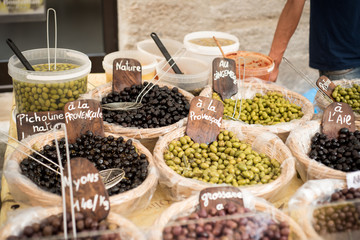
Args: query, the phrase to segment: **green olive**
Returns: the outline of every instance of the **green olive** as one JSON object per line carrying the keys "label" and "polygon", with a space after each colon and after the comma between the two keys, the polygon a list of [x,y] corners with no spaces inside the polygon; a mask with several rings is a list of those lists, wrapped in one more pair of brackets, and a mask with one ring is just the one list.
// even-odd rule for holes
{"label": "green olive", "polygon": [[225,130],[218,135],[218,139],[209,145],[202,143],[194,143],[189,136],[185,136],[170,142],[168,148],[164,153],[164,159],[166,164],[177,173],[185,177],[216,184],[226,183],[237,187],[245,185],[264,184],[276,180],[281,173],[281,166],[279,162],[263,153],[258,153],[252,149],[250,145],[238,139],[233,132]]}

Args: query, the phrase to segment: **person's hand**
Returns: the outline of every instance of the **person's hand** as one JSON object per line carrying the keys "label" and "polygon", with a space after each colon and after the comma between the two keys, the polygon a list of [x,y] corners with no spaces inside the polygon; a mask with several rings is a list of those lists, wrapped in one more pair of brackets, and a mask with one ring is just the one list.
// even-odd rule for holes
{"label": "person's hand", "polygon": [[273,70],[270,74],[269,81],[272,82],[276,82],[279,72],[279,67],[276,63]]}

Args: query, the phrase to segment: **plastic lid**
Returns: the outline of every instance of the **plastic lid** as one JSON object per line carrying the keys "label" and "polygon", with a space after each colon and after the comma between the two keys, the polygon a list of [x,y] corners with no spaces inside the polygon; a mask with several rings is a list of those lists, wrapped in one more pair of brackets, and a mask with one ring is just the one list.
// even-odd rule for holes
{"label": "plastic lid", "polygon": [[190,40],[200,38],[213,38],[214,35],[217,38],[223,38],[231,40],[235,41],[234,42],[233,44],[225,46],[221,46],[224,53],[226,53],[233,52],[238,50],[240,45],[238,38],[235,36],[227,33],[214,31],[198,31],[200,32],[195,32],[187,34],[184,38],[184,45],[188,51],[199,54],[204,55],[217,55],[215,56],[221,55],[221,53],[220,49],[216,46],[203,46],[193,43],[190,42]]}

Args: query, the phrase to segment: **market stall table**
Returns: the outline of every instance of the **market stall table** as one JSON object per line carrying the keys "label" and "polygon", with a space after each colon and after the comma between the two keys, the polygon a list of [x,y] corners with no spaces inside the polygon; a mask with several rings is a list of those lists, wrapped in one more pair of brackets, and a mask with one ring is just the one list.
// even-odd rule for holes
{"label": "market stall table", "polygon": [[[144,209],[134,212],[127,217],[137,225],[137,226],[145,228],[151,226],[157,217],[167,208],[173,203],[158,186],[148,207]],[[23,204],[15,202],[9,191],[8,185],[4,176],[2,176],[1,191],[1,202],[0,227],[6,221],[8,217],[16,213],[20,209],[29,207]],[[286,208],[288,200],[303,183],[300,178],[294,177],[292,181],[285,187],[283,191],[278,193],[276,197],[273,197],[271,202],[278,208]],[[88,91],[99,85],[105,84],[106,80],[105,74],[90,74],[88,78]],[[16,124],[12,117],[15,106],[13,103],[11,114],[9,135],[15,138],[17,138]],[[5,160],[13,150],[11,147],[6,147]],[[15,141],[9,139],[9,144],[16,145]]]}

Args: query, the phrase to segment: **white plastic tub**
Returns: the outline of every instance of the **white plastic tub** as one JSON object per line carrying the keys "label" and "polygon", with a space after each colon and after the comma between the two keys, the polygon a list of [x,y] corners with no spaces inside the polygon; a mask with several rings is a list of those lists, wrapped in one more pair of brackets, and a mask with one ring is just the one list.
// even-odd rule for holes
{"label": "white plastic tub", "polygon": [[193,43],[190,41],[199,38],[213,38],[214,35],[218,39],[226,39],[234,41],[229,45],[221,47],[224,53],[224,54],[237,51],[240,45],[238,38],[236,36],[226,33],[222,32],[210,31],[198,31],[200,32],[195,32],[187,34],[184,38],[184,45],[187,51],[186,56],[196,58],[200,60],[206,61],[207,63],[211,65],[214,58],[222,56],[221,52],[217,45],[213,46],[206,46]]}
{"label": "white plastic tub", "polygon": [[[137,43],[137,49],[141,52],[143,52],[151,55],[156,58],[157,61],[161,61],[161,60],[165,59],[163,55],[155,43],[153,39],[149,39]],[[161,41],[171,56],[174,56],[177,51],[182,48],[183,48],[183,44],[180,42],[172,39],[168,39],[164,38],[166,39],[161,39]]]}
{"label": "white plastic tub", "polygon": [[157,68],[158,77],[160,77],[162,82],[168,83],[174,85],[191,93],[197,96],[202,90],[209,82],[210,76],[210,69],[209,65],[205,62],[197,59],[186,57],[177,58],[173,58],[180,69],[184,74],[175,74],[173,70],[171,69],[166,73],[170,66],[165,59],[159,62],[156,68]]}

